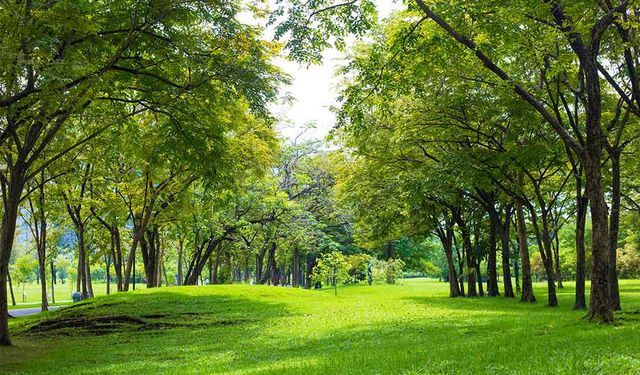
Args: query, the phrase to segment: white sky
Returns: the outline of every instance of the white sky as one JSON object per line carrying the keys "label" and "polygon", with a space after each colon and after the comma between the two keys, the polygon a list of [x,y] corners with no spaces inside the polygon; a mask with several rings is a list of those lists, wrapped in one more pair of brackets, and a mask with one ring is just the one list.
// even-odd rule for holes
{"label": "white sky", "polygon": [[[294,138],[301,132],[304,125],[313,122],[317,128],[305,132],[303,139],[321,139],[328,135],[335,123],[335,115],[330,109],[336,102],[339,91],[338,87],[339,79],[335,74],[336,69],[344,63],[345,54],[335,50],[326,50],[324,56],[322,64],[306,67],[284,59],[278,59],[275,64],[292,77],[291,85],[282,88],[282,93],[294,98],[291,103],[273,106],[272,112],[280,119],[281,124],[278,128],[282,135],[290,139]],[[376,0],[380,20],[386,17],[392,12],[402,8],[401,2],[394,0]]]}

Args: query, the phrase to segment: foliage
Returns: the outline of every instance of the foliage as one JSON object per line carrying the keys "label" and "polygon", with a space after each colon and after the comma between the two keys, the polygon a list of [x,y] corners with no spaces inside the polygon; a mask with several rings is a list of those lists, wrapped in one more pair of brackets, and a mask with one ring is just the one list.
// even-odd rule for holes
{"label": "foliage", "polygon": [[622,279],[632,279],[640,277],[640,255],[638,251],[635,247],[630,246],[626,246],[622,249],[618,249],[617,266],[618,264],[618,276]]}
{"label": "foliage", "polygon": [[318,262],[313,272],[313,279],[315,282],[324,283],[326,282],[330,285],[334,287],[335,294],[337,295],[337,286],[348,281],[350,279],[349,270],[349,263],[348,258],[341,253],[334,250],[333,252],[321,254],[318,260]]}
{"label": "foliage", "polygon": [[31,255],[27,254],[18,258],[16,261],[12,271],[12,275],[15,281],[20,284],[25,284],[34,281],[36,278],[36,274],[38,266],[37,260]]}

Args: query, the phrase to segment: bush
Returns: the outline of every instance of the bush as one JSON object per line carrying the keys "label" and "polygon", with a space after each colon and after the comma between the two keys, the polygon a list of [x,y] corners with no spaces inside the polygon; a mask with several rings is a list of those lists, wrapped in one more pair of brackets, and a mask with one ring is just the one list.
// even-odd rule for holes
{"label": "bush", "polygon": [[381,283],[394,284],[399,277],[400,279],[403,275],[403,271],[404,263],[401,259],[390,259],[387,261],[379,260],[374,258],[372,259],[373,271],[373,279],[375,283]]}
{"label": "bush", "polygon": [[385,275],[385,279],[388,284],[395,284],[396,280],[402,277],[403,273],[404,262],[400,259],[390,259],[386,262]]}
{"label": "bush", "polygon": [[640,277],[640,256],[637,250],[633,246],[627,245],[622,249],[617,249],[617,269],[619,278],[624,279],[631,279]]}

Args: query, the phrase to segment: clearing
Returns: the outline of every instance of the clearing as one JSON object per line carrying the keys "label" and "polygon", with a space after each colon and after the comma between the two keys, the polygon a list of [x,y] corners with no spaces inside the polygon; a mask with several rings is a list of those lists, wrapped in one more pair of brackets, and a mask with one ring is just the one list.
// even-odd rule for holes
{"label": "clearing", "polygon": [[571,283],[559,291],[560,308],[545,308],[544,283],[536,284],[538,303],[529,305],[503,298],[448,299],[448,284],[425,279],[408,279],[397,285],[352,286],[340,288],[336,298],[332,289],[310,290],[263,286],[233,285],[164,288],[103,296],[56,311],[11,320],[14,347],[0,349],[2,368],[10,373],[85,373],[227,373],[250,374],[277,373],[430,373],[518,373],[619,374],[640,373],[640,281],[620,281],[624,312],[617,313],[615,326],[590,325],[582,320],[584,312],[571,310],[574,289]]}

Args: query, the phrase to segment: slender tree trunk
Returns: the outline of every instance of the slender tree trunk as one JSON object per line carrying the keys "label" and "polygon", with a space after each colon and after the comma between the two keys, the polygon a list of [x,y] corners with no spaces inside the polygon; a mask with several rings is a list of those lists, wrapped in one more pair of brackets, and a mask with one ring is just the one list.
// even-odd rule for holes
{"label": "slender tree trunk", "polygon": [[85,247],[84,242],[84,228],[81,226],[77,226],[76,231],[78,246],[79,262],[78,266],[79,272],[78,272],[80,288],[79,289],[82,293],[83,299],[90,297],[88,290],[87,278],[86,255]]}
{"label": "slender tree trunk", "polygon": [[193,266],[190,266],[186,276],[185,283],[187,285],[197,285],[198,279],[201,275],[204,268],[209,261],[215,249],[217,249],[224,239],[222,236],[218,238],[208,240],[206,245],[206,249],[202,255],[198,255],[198,259],[193,259]]}
{"label": "slender tree trunk", "polygon": [[41,280],[40,287],[41,285],[41,311],[48,311],[48,299],[46,281],[46,266],[44,257],[40,253],[38,257],[39,269],[39,276]]}
{"label": "slender tree trunk", "polygon": [[457,208],[452,211],[453,217],[460,230],[463,242],[463,249],[466,259],[466,270],[468,290],[467,295],[469,297],[475,297],[477,296],[475,276],[474,277],[475,269],[475,261],[473,257],[473,249],[467,225],[465,221],[463,220],[461,212]]}
{"label": "slender tree trunk", "polygon": [[261,283],[263,276],[264,258],[266,254],[267,249],[267,245],[265,243],[256,257],[255,284]]}
{"label": "slender tree trunk", "polygon": [[291,283],[293,287],[298,287],[299,285],[300,263],[300,259],[299,252],[297,248],[295,248],[293,252],[292,269],[292,283]]}
{"label": "slender tree trunk", "polygon": [[106,270],[105,268],[106,276],[106,292],[108,296],[110,293],[110,285],[111,281],[110,270],[110,259],[108,255],[105,257]]}
{"label": "slender tree trunk", "polygon": [[305,288],[306,289],[310,289],[312,284],[312,278],[313,270],[317,262],[316,259],[315,255],[311,254],[307,254],[306,267]]}
{"label": "slender tree trunk", "polygon": [[522,289],[521,302],[535,302],[535,297],[533,291],[531,275],[531,269],[528,249],[525,218],[524,217],[524,211],[522,207],[522,203],[517,200],[515,204],[516,212],[517,228],[519,249],[522,266]]}
{"label": "slender tree trunk", "polygon": [[11,345],[11,341],[9,335],[8,321],[7,284],[10,257],[14,241],[17,218],[22,194],[25,183],[25,175],[27,170],[27,166],[24,159],[18,156],[16,163],[11,170],[8,186],[3,185],[4,204],[0,229],[0,345]]}
{"label": "slender tree trunk", "polygon": [[[608,323],[613,321],[613,312],[610,295],[609,281],[610,273],[610,252],[608,226],[608,211],[605,200],[600,169],[600,149],[593,150],[594,146],[589,146],[589,160],[584,164],[587,177],[587,192],[589,199],[591,211],[592,229],[591,287],[590,292],[589,319]],[[587,143],[596,142],[593,140]]]}
{"label": "slender tree trunk", "polygon": [[144,233],[142,229],[138,228],[134,228],[135,232],[131,244],[125,269],[125,282],[123,288],[125,292],[129,290],[130,279],[133,271],[134,276],[133,281],[135,286],[135,270],[134,268],[136,252],[138,245]]}
{"label": "slender tree trunk", "polygon": [[620,153],[618,149],[609,152],[612,165],[612,177],[611,208],[609,220],[610,225],[609,228],[609,261],[610,265],[609,274],[609,286],[611,302],[611,308],[614,310],[621,310],[618,281],[617,264],[617,253],[620,215],[621,196],[620,179]]}
{"label": "slender tree trunk", "polygon": [[511,298],[515,297],[512,284],[510,268],[510,246],[509,239],[510,235],[511,207],[506,207],[505,212],[504,225],[501,223],[499,227],[499,236],[501,241],[502,253],[502,263],[503,277],[504,293],[505,297]]}
{"label": "slender tree trunk", "polygon": [[[37,250],[39,270],[39,277],[41,281],[41,311],[48,311],[48,300],[46,282],[46,260],[47,238],[47,226],[45,208],[45,187],[44,189],[45,181],[44,170],[40,173],[41,180],[37,183],[39,184],[38,188],[39,192],[38,201],[37,220],[34,220],[34,225],[40,229],[35,232],[41,237],[36,239],[38,246]],[[37,210],[33,210],[33,205],[31,205],[33,214],[35,214]]]}
{"label": "slender tree trunk", "polygon": [[162,264],[162,272],[164,276],[165,284],[166,287],[169,287],[170,285],[169,279],[167,277],[167,273],[166,268],[164,262]]}
{"label": "slender tree trunk", "polygon": [[[76,286],[75,291],[80,292],[82,291],[83,269],[82,265],[84,262],[83,257],[80,253],[80,250],[78,253],[78,260],[76,270]],[[83,297],[84,299],[84,295],[83,293]]]}
{"label": "slender tree trunk", "polygon": [[475,271],[474,267],[475,263],[473,256],[473,250],[471,242],[468,231],[465,226],[465,229],[461,229],[463,240],[463,249],[465,253],[466,257],[466,266],[468,297],[474,297],[478,296],[476,288]]}
{"label": "slender tree trunk", "polygon": [[279,283],[280,274],[276,263],[275,254],[277,246],[274,240],[271,244],[267,257],[267,271],[263,277],[261,281],[262,284],[269,282],[273,285],[278,285]]}
{"label": "slender tree trunk", "polygon": [[464,279],[463,274],[464,276],[464,259],[462,255],[459,250],[459,247],[456,240],[455,232],[452,230],[452,240],[456,253],[458,264],[458,277],[457,281],[459,286],[460,296],[465,297]]}
{"label": "slender tree trunk", "polygon": [[55,297],[55,289],[54,285],[56,284],[56,274],[53,257],[52,258],[50,262],[51,274],[51,290],[52,304],[56,304]]}
{"label": "slender tree trunk", "polygon": [[[214,280],[214,276],[213,267],[214,269],[213,262],[213,258],[214,257],[210,258],[208,262],[209,280],[209,284],[212,285],[215,283],[217,283],[217,276],[215,282]],[[216,267],[217,269],[217,266]]]}
{"label": "slender tree trunk", "polygon": [[215,256],[210,264],[211,268],[210,276],[211,284],[219,284],[218,272],[221,254],[222,249],[219,245],[218,247]]}
{"label": "slender tree trunk", "polygon": [[157,261],[156,256],[157,251],[156,246],[156,237],[157,232],[155,228],[153,228],[146,231],[146,234],[141,237],[139,244],[141,252],[145,274],[147,288],[152,288],[156,286],[156,272],[157,268],[156,265]]}
{"label": "slender tree trunk", "polygon": [[586,304],[585,292],[586,288],[585,284],[586,276],[586,258],[585,235],[586,220],[588,204],[588,197],[582,193],[582,183],[580,178],[577,179],[576,202],[577,209],[576,220],[576,227],[575,231],[576,235],[576,284],[574,309],[585,309],[587,305]]}
{"label": "slender tree trunk", "polygon": [[163,249],[160,232],[156,230],[155,240],[156,244],[155,249],[155,262],[154,266],[155,270],[154,271],[155,279],[154,281],[155,287],[162,287],[162,275],[163,253]]}
{"label": "slender tree trunk", "polygon": [[450,289],[450,297],[453,298],[460,296],[460,291],[458,285],[458,278],[456,273],[455,268],[453,257],[453,232],[452,223],[446,223],[444,230],[441,231],[441,240],[447,261],[449,285]]}
{"label": "slender tree trunk", "polygon": [[475,268],[476,276],[478,284],[478,295],[480,296],[484,296],[484,292],[482,278],[480,266],[480,261],[476,259]]}
{"label": "slender tree trunk", "polygon": [[548,295],[548,306],[553,307],[557,306],[557,299],[554,280],[553,259],[549,231],[544,207],[542,207],[543,215],[542,219],[543,223],[542,234],[539,229],[537,216],[535,210],[530,206],[531,221],[535,231],[537,244],[538,244],[539,252],[544,266],[547,283]]}
{"label": "slender tree trunk", "polygon": [[557,229],[556,229],[554,237],[555,246],[553,247],[554,257],[554,262],[556,275],[557,285],[558,288],[561,289],[563,288],[562,272],[559,255],[560,248],[559,245],[559,237]]}
{"label": "slender tree trunk", "polygon": [[94,292],[92,286],[92,282],[90,266],[90,257],[85,254],[85,275],[86,279],[87,291],[90,298],[94,297]]}
{"label": "slender tree trunk", "polygon": [[182,285],[183,275],[183,253],[184,239],[185,238],[181,237],[178,242],[178,251],[177,272],[177,283],[178,285]]}
{"label": "slender tree trunk", "polygon": [[244,283],[248,283],[250,278],[249,259],[249,254],[247,254],[245,255],[244,268],[244,275],[243,279]]}
{"label": "slender tree trunk", "polygon": [[114,248],[114,252],[112,255],[115,273],[117,286],[117,291],[119,292],[123,291],[123,284],[122,253],[120,236],[119,229],[114,226],[113,233]]}
{"label": "slender tree trunk", "polygon": [[490,224],[489,247],[489,251],[487,263],[487,274],[488,278],[487,285],[487,293],[489,297],[499,296],[499,293],[497,277],[497,235],[498,227],[500,224],[499,218],[495,217],[495,218],[491,220]]}
{"label": "slender tree trunk", "polygon": [[12,306],[16,306],[16,302],[13,288],[11,279],[9,273],[7,273],[8,282],[9,286],[10,294],[11,296]]}
{"label": "slender tree trunk", "polygon": [[520,281],[519,274],[518,260],[516,258],[514,261],[514,274],[516,285],[516,291],[517,293],[521,293]]}

